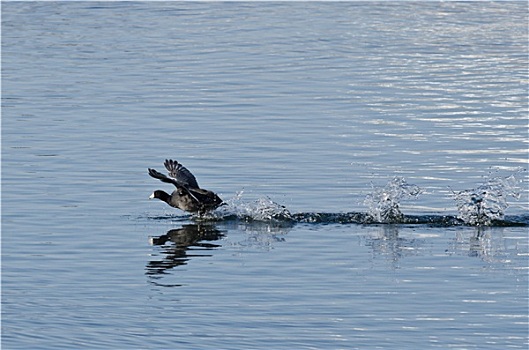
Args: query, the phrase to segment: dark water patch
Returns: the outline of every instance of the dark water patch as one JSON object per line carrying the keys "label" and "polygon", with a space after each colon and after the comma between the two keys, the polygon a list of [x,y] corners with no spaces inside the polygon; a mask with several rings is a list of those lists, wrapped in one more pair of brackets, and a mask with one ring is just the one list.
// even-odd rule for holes
{"label": "dark water patch", "polygon": [[365,225],[370,224],[408,224],[446,226],[454,226],[461,225],[464,223],[454,216],[432,215],[400,215],[398,219],[394,218],[391,222],[379,221],[369,213],[353,212],[349,212],[347,213],[298,213],[293,215],[294,220],[298,222],[311,223],[330,223],[353,224],[361,224]]}
{"label": "dark water patch", "polygon": [[[470,225],[456,216],[446,215],[402,215],[398,221],[386,222],[379,222],[368,213],[352,212],[347,213],[301,213],[293,214],[292,219],[297,222],[308,223],[318,223],[325,224],[330,223],[353,224],[361,224],[365,225],[372,224],[405,224],[420,225],[443,226],[460,226],[464,225],[473,226],[480,226],[478,225]],[[509,216],[502,220],[492,220],[487,226],[509,227],[520,226],[529,226],[529,216]]]}
{"label": "dark water patch", "polygon": [[395,224],[410,225],[424,225],[444,227],[459,226],[494,227],[522,227],[529,226],[529,215],[513,215],[505,216],[504,219],[497,219],[488,221],[487,224],[471,223],[465,221],[456,216],[450,215],[406,215],[402,214],[397,220],[395,219],[390,222],[378,221],[369,213],[357,212],[332,213],[320,212],[302,212],[281,216],[273,217],[266,219],[258,218],[248,215],[238,215],[233,213],[228,215],[222,216],[217,215],[211,216],[182,216],[172,215],[148,216],[148,220],[170,220],[174,222],[181,222],[191,220],[197,224],[218,223],[245,225],[252,227],[264,226],[268,228],[272,227],[283,228],[293,227],[297,223],[322,224],[343,224],[378,225],[382,224],[389,225]]}
{"label": "dark water patch", "polygon": [[146,214],[148,215],[138,217],[138,219],[156,220],[164,221],[169,220],[177,222],[182,222],[187,221],[193,218],[193,216],[191,215],[183,214],[185,215],[172,214],[154,215]]}

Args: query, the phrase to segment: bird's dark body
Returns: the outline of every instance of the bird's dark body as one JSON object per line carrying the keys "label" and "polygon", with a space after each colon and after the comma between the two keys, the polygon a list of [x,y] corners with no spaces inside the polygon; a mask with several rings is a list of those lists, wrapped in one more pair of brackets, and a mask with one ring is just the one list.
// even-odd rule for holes
{"label": "bird's dark body", "polygon": [[170,159],[163,162],[169,174],[169,177],[149,167],[148,171],[150,176],[164,182],[173,184],[176,188],[170,195],[162,190],[157,190],[152,193],[151,198],[157,198],[165,202],[171,206],[188,212],[202,214],[215,209],[223,203],[222,199],[212,191],[201,189],[192,173],[182,165],[176,161]]}

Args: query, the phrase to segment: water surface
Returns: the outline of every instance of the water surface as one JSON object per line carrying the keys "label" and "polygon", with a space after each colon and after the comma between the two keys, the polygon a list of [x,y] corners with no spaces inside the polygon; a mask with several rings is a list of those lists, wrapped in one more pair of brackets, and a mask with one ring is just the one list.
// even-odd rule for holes
{"label": "water surface", "polygon": [[[461,216],[456,199],[482,189],[493,179],[514,178],[512,186],[486,198],[489,204],[505,198],[504,219],[528,225],[527,122],[527,4],[523,2],[471,3],[269,3],[7,2],[2,4],[2,343],[4,349],[148,349],[363,348],[393,348],[526,349],[528,345],[527,226],[441,224],[439,218]],[[251,214],[201,222],[148,197],[154,189],[170,190],[170,186],[148,177],[147,167],[162,170],[164,158],[176,158],[193,172],[201,184],[231,203],[230,211]],[[388,197],[405,217],[435,218],[433,223],[320,220],[266,220],[266,214],[283,206],[292,214],[365,215]],[[420,190],[414,195],[395,197],[389,188],[401,179]]]}

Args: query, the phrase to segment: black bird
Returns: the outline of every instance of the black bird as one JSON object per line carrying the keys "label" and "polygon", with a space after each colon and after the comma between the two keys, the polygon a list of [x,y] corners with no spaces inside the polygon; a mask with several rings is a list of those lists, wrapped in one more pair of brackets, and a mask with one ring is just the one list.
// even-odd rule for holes
{"label": "black bird", "polygon": [[218,207],[224,203],[218,195],[211,191],[200,188],[195,178],[191,172],[181,164],[174,160],[166,159],[164,165],[168,172],[169,177],[149,167],[148,171],[150,176],[164,182],[173,184],[176,188],[171,195],[161,190],[155,190],[149,198],[157,198],[165,202],[171,206],[189,212],[201,215]]}

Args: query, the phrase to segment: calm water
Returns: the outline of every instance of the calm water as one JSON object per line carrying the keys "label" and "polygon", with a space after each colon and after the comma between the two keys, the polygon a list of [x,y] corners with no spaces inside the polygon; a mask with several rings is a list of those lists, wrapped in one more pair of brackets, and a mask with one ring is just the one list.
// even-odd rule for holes
{"label": "calm water", "polygon": [[[330,217],[371,211],[373,204],[394,201],[406,216],[443,218],[459,216],[454,193],[479,192],[493,179],[512,179],[486,203],[507,202],[506,219],[529,225],[527,97],[528,13],[526,2],[471,3],[279,3],[3,2],[2,7],[2,349],[258,349],[343,349],[387,348],[528,349],[528,226],[479,227],[456,224],[373,224],[258,220],[284,205],[289,212]],[[160,202],[147,200],[152,190],[171,187],[147,176],[147,166],[162,170],[165,157],[179,160],[193,172],[202,186],[214,190],[230,204],[229,211],[247,216],[200,222]],[[394,196],[388,189],[398,178],[421,191],[417,196]]]}

